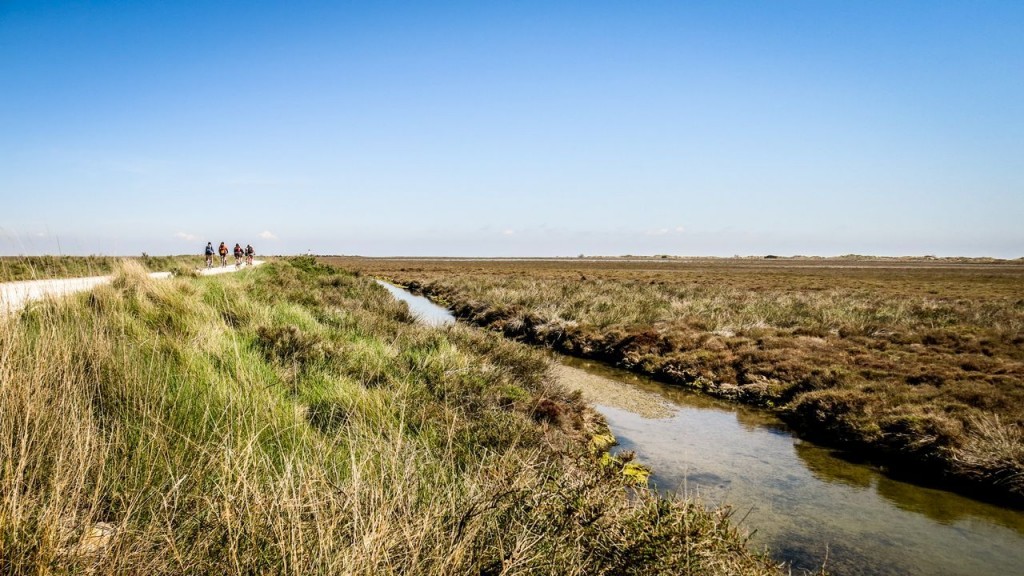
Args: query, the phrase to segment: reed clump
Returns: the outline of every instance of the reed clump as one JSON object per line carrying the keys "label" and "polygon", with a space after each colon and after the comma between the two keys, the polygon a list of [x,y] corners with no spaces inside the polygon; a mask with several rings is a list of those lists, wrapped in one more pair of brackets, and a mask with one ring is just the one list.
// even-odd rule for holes
{"label": "reed clump", "polygon": [[692,501],[668,501],[632,483],[591,448],[590,437],[606,431],[596,414],[552,382],[542,356],[520,345],[464,327],[433,329],[416,324],[405,307],[368,279],[330,269],[300,257],[228,276],[151,281],[137,263],[123,264],[112,283],[87,294],[31,304],[20,313],[0,318],[0,572],[11,574],[87,573],[214,574],[271,573],[318,574],[776,574],[767,558],[749,553],[725,510],[709,510]]}
{"label": "reed clump", "polygon": [[1024,504],[1024,452],[1020,447],[1024,421],[1024,266],[1019,262],[883,259],[739,259],[669,260],[443,261],[328,258],[340,266],[386,277],[447,304],[462,319],[524,341],[546,345],[566,353],[600,360],[717,396],[774,409],[807,436],[858,451],[910,474],[944,481],[995,498]]}

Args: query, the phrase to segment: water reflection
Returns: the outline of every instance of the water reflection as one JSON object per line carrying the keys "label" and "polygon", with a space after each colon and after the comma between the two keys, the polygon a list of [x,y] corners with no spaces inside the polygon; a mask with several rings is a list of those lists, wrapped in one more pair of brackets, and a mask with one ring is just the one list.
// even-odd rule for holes
{"label": "water reflection", "polygon": [[907,483],[888,477],[869,467],[847,461],[835,456],[835,452],[813,444],[804,442],[796,444],[796,453],[813,475],[822,481],[843,483],[857,488],[870,488],[893,505],[908,512],[922,514],[939,523],[949,525],[973,517],[1000,525],[1015,531],[1024,536],[1024,523],[1021,518],[1021,512],[976,501],[953,493]]}
{"label": "water reflection", "polygon": [[730,504],[742,526],[753,532],[751,542],[755,547],[767,546],[775,558],[791,562],[794,569],[817,570],[824,562],[830,572],[840,575],[1019,574],[1024,566],[1024,514],[935,489],[921,487],[890,478],[871,467],[838,458],[833,451],[793,437],[771,414],[723,403],[603,367],[568,359],[571,365],[609,377],[621,375],[623,380],[660,394],[676,407],[672,417],[653,420],[610,406],[599,406],[625,450],[636,451],[638,459],[654,467],[653,481],[663,492],[698,496],[708,502]]}
{"label": "water reflection", "polygon": [[846,484],[853,487],[864,488],[870,487],[873,479],[877,476],[876,472],[867,466],[846,461],[839,458],[835,452],[808,442],[801,441],[794,444],[796,453],[815,477],[827,482],[836,482]]}

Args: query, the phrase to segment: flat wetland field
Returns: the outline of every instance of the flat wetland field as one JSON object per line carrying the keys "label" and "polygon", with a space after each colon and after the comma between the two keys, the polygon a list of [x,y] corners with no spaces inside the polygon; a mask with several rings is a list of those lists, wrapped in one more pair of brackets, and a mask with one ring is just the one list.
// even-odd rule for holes
{"label": "flat wetland field", "polygon": [[856,452],[901,473],[935,481],[1006,503],[1024,503],[1024,260],[901,258],[666,258],[460,259],[321,257],[325,263],[398,282],[451,308],[459,319],[571,355],[596,359],[716,396],[773,410],[805,436]]}

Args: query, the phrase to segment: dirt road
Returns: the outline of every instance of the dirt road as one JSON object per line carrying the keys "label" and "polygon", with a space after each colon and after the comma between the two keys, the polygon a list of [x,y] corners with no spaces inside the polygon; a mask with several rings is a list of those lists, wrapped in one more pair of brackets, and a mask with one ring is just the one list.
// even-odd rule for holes
{"label": "dirt road", "polygon": [[[29,302],[47,297],[57,297],[73,293],[91,290],[95,286],[111,282],[112,276],[95,276],[81,278],[53,279],[0,283],[0,313],[17,311],[23,307]],[[230,265],[226,267],[219,267],[198,270],[203,275],[213,275],[233,272],[244,269]],[[165,279],[171,276],[171,272],[153,272],[148,275],[156,279]],[[254,261],[254,265],[260,265],[265,261]]]}

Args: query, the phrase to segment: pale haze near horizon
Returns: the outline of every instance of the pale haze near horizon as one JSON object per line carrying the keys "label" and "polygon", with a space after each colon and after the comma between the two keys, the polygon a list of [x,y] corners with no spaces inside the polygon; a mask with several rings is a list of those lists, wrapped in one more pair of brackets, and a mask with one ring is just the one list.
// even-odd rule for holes
{"label": "pale haze near horizon", "polygon": [[718,2],[705,5],[672,2],[421,3],[50,3],[0,2],[0,254],[198,254],[207,241],[253,243],[261,253],[485,256],[846,254],[1022,257],[1024,249],[1024,2]]}

